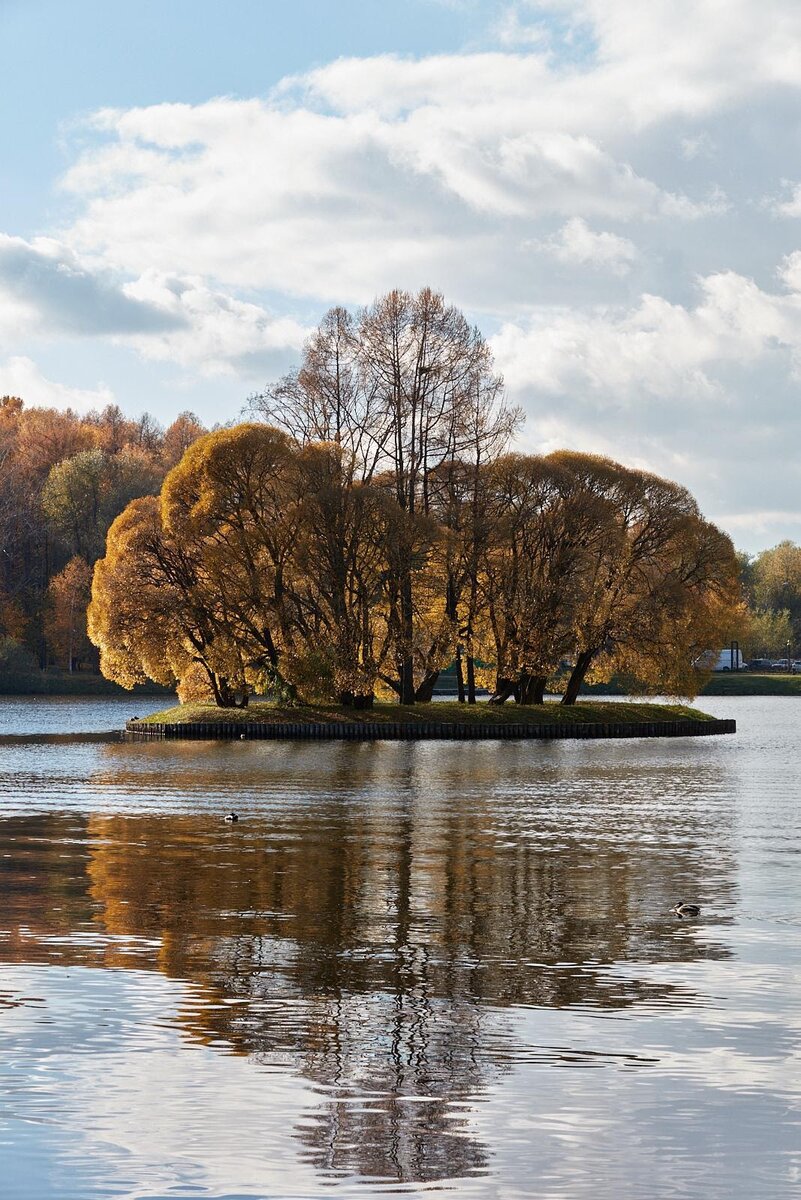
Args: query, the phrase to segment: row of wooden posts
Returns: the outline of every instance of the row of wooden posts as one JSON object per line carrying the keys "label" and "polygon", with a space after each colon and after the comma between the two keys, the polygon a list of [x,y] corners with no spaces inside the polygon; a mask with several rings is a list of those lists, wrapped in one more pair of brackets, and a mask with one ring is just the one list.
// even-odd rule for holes
{"label": "row of wooden posts", "polygon": [[177,723],[147,722],[131,719],[126,724],[126,731],[136,737],[169,739],[260,740],[336,740],[359,741],[392,740],[408,741],[423,740],[533,740],[708,736],[736,732],[736,722],[732,719],[701,721],[684,719],[656,721],[556,724],[501,723],[377,722],[309,722],[255,723],[209,722]]}

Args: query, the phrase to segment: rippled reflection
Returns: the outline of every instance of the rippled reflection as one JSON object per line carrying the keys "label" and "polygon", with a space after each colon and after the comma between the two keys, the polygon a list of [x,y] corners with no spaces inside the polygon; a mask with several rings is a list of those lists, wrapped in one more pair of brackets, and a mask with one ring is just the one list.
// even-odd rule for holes
{"label": "rippled reflection", "polygon": [[[458,1182],[460,1191],[493,1196],[502,1177],[510,1194],[613,1196],[639,1176],[648,1195],[677,1195],[703,1178],[737,1195],[738,1175],[700,1173],[687,1149],[694,1138],[676,1118],[676,1099],[698,1133],[715,1134],[722,1094],[742,1100],[753,1130],[763,1129],[779,1093],[795,1110],[798,1100],[795,968],[776,948],[782,919],[795,937],[786,894],[771,894],[782,911],[750,919],[744,905],[764,883],[764,860],[799,853],[799,822],[776,832],[794,762],[762,778],[763,815],[752,810],[747,732],[712,743],[317,745],[167,743],[142,746],[111,739],[55,744],[37,738],[3,743],[0,764],[0,1031],[25,1031],[27,1069],[48,1059],[52,1073],[32,1087],[0,1070],[12,1123],[92,1090],[72,1077],[76,1055],[109,1056],[109,1105],[92,1113],[106,1150],[80,1150],[86,1200],[108,1187],[84,1163],[101,1159],[111,1180],[126,1169],[107,1146],[123,1143],[135,1168],[129,1194],[271,1194]],[[128,1065],[139,1055],[166,1056],[175,1102],[193,1108],[187,1129],[162,1150],[173,1167],[156,1169],[123,1116],[137,1108],[141,1073]],[[222,1082],[233,1077],[248,1114],[220,1115],[227,1147],[213,1146],[205,1121],[218,1112]],[[607,1141],[624,1109],[641,1133],[628,1155]],[[702,921],[676,921],[667,910],[682,897],[702,903]],[[520,1193],[535,1163],[550,1190]],[[192,1141],[186,1177],[174,1162],[180,1137]],[[651,1160],[660,1147],[676,1160],[661,1179]],[[772,963],[776,996],[754,1000],[769,978]],[[797,896],[799,883],[790,875],[777,884]],[[235,826],[221,820],[232,805],[242,816]],[[192,1058],[208,1072],[205,1084],[192,1073]],[[601,1174],[591,1168],[591,1153],[607,1163]],[[51,1037],[62,1057],[47,1059]],[[70,1127],[68,1111],[54,1125]]]}

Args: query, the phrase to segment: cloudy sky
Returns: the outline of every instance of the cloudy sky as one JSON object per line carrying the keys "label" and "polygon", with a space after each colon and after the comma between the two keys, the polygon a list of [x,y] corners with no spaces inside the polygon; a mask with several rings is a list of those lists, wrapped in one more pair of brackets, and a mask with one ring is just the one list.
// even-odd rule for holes
{"label": "cloudy sky", "polygon": [[358,306],[391,287],[432,285],[465,310],[492,341],[510,396],[529,413],[521,444],[533,450],[569,446],[608,454],[681,480],[742,548],[755,550],[801,533],[801,5],[795,0],[517,0],[176,0],[110,4],[106,0],[0,0],[0,393],[20,394],[29,402],[87,409],[114,400],[132,414],[148,409],[164,420],[189,407],[208,421],[235,418],[247,396],[295,362],[307,332],[334,302]]}

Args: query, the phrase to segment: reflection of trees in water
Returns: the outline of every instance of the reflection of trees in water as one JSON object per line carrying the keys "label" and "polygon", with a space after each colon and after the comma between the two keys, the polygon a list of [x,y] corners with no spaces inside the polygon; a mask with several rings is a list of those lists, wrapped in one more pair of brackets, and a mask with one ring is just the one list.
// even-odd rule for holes
{"label": "reflection of trees in water", "polygon": [[[337,746],[313,803],[291,798],[231,828],[212,815],[89,817],[86,829],[88,860],[64,851],[63,838],[85,836],[77,818],[44,817],[3,827],[15,847],[15,860],[0,860],[0,884],[11,897],[14,920],[45,932],[87,925],[121,942],[104,945],[102,962],[132,965],[125,939],[153,938],[152,963],[167,975],[201,984],[198,1002],[190,1000],[179,1018],[188,1036],[300,1072],[318,1086],[323,1099],[316,1117],[295,1131],[321,1171],[403,1180],[453,1178],[484,1169],[487,1152],[454,1117],[453,1101],[477,1096],[514,1060],[513,1033],[503,1011],[515,1005],[616,1007],[670,1002],[670,985],[610,971],[614,963],[724,956],[725,947],[700,940],[661,909],[685,892],[702,897],[707,884],[720,893],[734,886],[726,829],[696,813],[680,854],[653,827],[640,843],[615,844],[617,815],[612,807],[589,843],[587,828],[531,837],[526,810],[476,800],[475,765],[467,754],[463,796],[458,770],[449,796],[415,775],[415,757],[390,756],[386,779],[370,777],[376,760]],[[58,953],[89,961],[97,948],[73,946]]]}

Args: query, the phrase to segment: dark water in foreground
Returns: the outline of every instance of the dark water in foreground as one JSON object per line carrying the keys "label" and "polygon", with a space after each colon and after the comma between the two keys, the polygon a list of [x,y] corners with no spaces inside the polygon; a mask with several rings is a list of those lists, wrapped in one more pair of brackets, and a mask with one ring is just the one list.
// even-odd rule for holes
{"label": "dark water in foreground", "polygon": [[[739,720],[735,738],[596,743],[407,744],[129,743],[97,737],[132,713],[131,700],[0,699],[0,1178],[4,1200],[372,1195],[445,1190],[467,1197],[796,1197],[801,1187],[801,857],[799,699],[708,699],[707,710]],[[680,898],[702,903],[701,920],[680,922],[666,911]],[[236,826],[221,819],[232,806],[242,815]]]}

